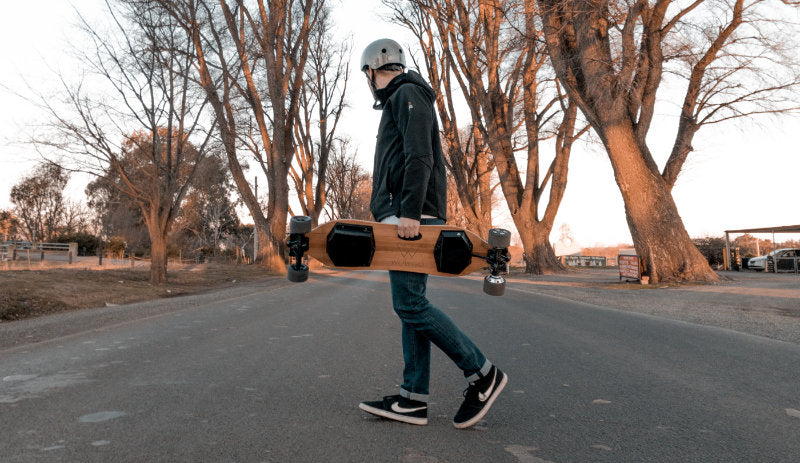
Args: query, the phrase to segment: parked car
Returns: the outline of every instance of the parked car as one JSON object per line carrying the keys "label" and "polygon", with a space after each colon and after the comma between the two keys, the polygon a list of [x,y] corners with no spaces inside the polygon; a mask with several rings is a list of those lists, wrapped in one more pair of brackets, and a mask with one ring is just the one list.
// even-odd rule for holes
{"label": "parked car", "polygon": [[781,249],[778,249],[771,252],[767,255],[750,258],[747,263],[747,268],[762,271],[766,269],[768,257],[770,256],[778,258],[785,257],[800,257],[800,248],[785,248]]}

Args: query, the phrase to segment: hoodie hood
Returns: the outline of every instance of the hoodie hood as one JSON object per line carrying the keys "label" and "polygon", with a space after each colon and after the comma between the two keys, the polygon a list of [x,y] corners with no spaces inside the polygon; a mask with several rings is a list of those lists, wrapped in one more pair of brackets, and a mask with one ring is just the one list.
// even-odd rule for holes
{"label": "hoodie hood", "polygon": [[435,92],[432,88],[422,77],[417,71],[410,70],[397,76],[384,88],[375,91],[375,95],[380,105],[376,105],[374,109],[382,109],[386,102],[399,87],[405,84],[410,83],[420,87],[432,102],[435,98]]}
{"label": "hoodie hood", "polygon": [[447,189],[446,171],[436,113],[435,92],[417,72],[409,71],[394,77],[380,93],[378,104],[382,106],[382,113],[377,135],[373,174],[373,186],[370,205],[370,209],[376,221],[380,221],[389,216],[403,217],[418,220],[424,215],[446,219],[447,209],[446,195]]}

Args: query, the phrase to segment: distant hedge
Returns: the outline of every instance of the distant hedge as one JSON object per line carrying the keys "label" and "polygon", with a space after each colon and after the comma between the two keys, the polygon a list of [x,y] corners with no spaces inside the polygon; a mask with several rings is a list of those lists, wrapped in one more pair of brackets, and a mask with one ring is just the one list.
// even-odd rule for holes
{"label": "distant hedge", "polygon": [[710,265],[723,265],[723,258],[725,250],[725,239],[721,237],[706,237],[704,238],[699,238],[693,239],[694,244],[707,260]]}
{"label": "distant hedge", "polygon": [[77,232],[73,233],[63,234],[56,237],[54,242],[63,243],[76,242],[78,245],[78,251],[79,255],[94,255],[103,241],[98,237],[86,232]]}

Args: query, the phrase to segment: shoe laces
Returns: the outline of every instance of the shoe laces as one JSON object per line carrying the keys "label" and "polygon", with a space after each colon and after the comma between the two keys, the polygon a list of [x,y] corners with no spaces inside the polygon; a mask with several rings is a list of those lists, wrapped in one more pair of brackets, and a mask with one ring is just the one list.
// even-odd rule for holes
{"label": "shoe laces", "polygon": [[474,391],[474,383],[470,383],[470,385],[464,390],[462,394],[464,398],[467,398],[472,395],[476,395],[474,393],[470,395],[470,391]]}
{"label": "shoe laces", "polygon": [[464,390],[462,395],[467,399],[473,399],[477,397],[479,392],[478,381],[481,380],[477,380],[473,382],[470,382],[468,387]]}
{"label": "shoe laces", "polygon": [[471,398],[477,398],[482,386],[478,384],[490,378],[491,370],[490,373],[485,376],[479,378],[472,382],[469,382],[469,386],[463,391],[463,396],[468,399]]}

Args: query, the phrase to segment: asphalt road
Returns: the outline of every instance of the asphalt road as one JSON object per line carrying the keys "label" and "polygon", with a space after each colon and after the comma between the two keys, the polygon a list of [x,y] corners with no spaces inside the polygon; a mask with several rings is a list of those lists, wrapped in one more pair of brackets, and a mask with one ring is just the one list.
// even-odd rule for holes
{"label": "asphalt road", "polygon": [[[357,409],[357,403],[395,393],[402,366],[399,325],[391,309],[386,274],[350,272],[338,276],[316,275],[304,284],[274,283],[263,286],[244,286],[236,291],[63,315],[26,337],[36,343],[0,348],[0,462],[76,461],[397,462],[744,462],[787,462],[800,460],[800,346],[720,329],[603,308],[525,292],[525,287],[511,285],[503,298],[483,296],[479,279],[432,278],[429,293],[431,300],[450,314],[492,360],[510,375],[509,384],[483,422],[464,432],[450,425],[466,383],[460,373],[439,350],[434,353],[429,425],[420,427],[374,418]],[[25,325],[0,324],[0,336],[18,334]],[[107,318],[102,326],[92,325],[91,320]]]}

